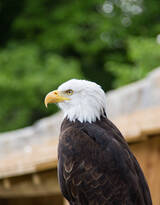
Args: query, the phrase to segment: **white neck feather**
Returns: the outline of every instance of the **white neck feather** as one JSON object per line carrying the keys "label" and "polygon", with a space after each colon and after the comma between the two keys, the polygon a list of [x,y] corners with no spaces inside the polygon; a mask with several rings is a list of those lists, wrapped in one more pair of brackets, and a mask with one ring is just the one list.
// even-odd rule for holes
{"label": "white neck feather", "polygon": [[91,108],[87,107],[86,109],[85,107],[85,110],[80,109],[82,108],[77,109],[73,109],[69,110],[68,111],[64,113],[64,117],[67,117],[69,120],[74,122],[76,120],[80,121],[81,123],[86,122],[87,122],[91,123],[96,121],[98,119],[99,121],[101,116],[105,116],[105,112],[104,110],[100,112],[97,110],[93,112]]}

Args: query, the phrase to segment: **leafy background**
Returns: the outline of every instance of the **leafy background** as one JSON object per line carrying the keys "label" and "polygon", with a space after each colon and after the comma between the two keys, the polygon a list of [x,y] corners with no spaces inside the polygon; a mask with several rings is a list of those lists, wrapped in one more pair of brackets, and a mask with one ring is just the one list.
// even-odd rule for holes
{"label": "leafy background", "polygon": [[63,82],[71,78],[82,78],[94,81],[100,84],[105,91],[122,86],[142,78],[150,71],[160,65],[160,24],[159,17],[160,5],[158,0],[89,0],[85,1],[81,0],[33,0],[0,0],[0,23],[1,27],[0,38],[0,94],[1,98],[0,103],[0,131],[6,131],[23,127],[30,125],[37,120],[41,118],[49,115],[57,111],[56,106],[50,106],[47,112],[43,104],[43,100],[46,93],[55,88]]}

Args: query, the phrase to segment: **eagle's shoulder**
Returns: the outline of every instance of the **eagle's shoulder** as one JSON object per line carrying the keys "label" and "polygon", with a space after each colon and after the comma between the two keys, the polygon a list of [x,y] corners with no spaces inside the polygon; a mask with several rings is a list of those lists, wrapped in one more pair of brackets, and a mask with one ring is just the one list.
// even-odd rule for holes
{"label": "eagle's shoulder", "polygon": [[[131,157],[132,154],[130,153],[128,145],[118,129],[106,118],[102,118],[101,121],[97,121],[94,123],[80,123],[79,121],[71,122],[69,120],[65,119],[62,124],[61,128],[61,132],[59,142],[59,152],[68,157],[68,158],[72,156],[76,156],[75,160],[77,159],[81,159],[85,158],[91,161],[96,160],[100,160],[100,158],[103,158],[104,165],[108,166],[108,163],[112,162],[116,163],[117,169],[122,167],[117,166],[121,166],[126,167],[126,164],[130,164],[130,169],[134,168],[133,163]],[[123,169],[124,173],[126,171]],[[98,162],[101,164],[101,161]],[[119,162],[121,160],[121,164]]]}

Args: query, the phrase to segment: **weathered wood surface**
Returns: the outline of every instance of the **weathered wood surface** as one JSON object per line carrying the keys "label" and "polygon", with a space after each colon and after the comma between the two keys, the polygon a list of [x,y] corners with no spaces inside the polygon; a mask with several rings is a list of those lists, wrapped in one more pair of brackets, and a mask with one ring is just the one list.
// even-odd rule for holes
{"label": "weathered wood surface", "polygon": [[27,151],[22,149],[23,150],[17,151],[11,154],[9,154],[0,159],[0,179],[8,177],[22,175],[50,169],[52,168],[56,168],[57,164],[57,148],[58,142],[55,140],[50,140],[41,144],[30,146],[30,147]]}
{"label": "weathered wood surface", "polygon": [[132,150],[141,166],[143,170],[145,176],[149,185],[153,202],[153,205],[160,205],[160,162],[160,135],[159,135],[149,138],[148,140],[133,144],[130,145],[131,150]]}
{"label": "weathered wood surface", "polygon": [[9,198],[23,197],[42,196],[47,196],[51,195],[60,194],[60,189],[58,183],[57,177],[57,173],[56,169],[51,169],[53,170],[48,170],[36,173],[36,174],[23,175],[18,177],[14,177],[2,179],[0,181],[0,198],[4,198],[11,197]]}
{"label": "weathered wood surface", "polygon": [[157,106],[160,106],[160,68],[153,70],[152,72],[147,75],[147,77],[141,80],[122,87],[118,89],[108,92],[107,93],[107,110],[108,116],[114,118],[119,116],[126,115],[145,108],[149,108]]}
{"label": "weathered wood surface", "polygon": [[[18,150],[11,154],[7,154],[2,158],[0,158],[0,178],[4,178],[26,174],[33,173],[53,168],[56,168],[57,164],[57,152],[58,138],[56,137],[51,140],[47,140],[42,143],[36,145],[36,144],[31,145],[26,149],[22,149]],[[133,114],[127,115],[114,120],[113,121],[119,128],[125,137],[128,142],[132,142],[146,140],[148,135],[151,135],[160,133],[160,107],[151,108],[143,111],[138,111]]]}
{"label": "weathered wood surface", "polygon": [[117,118],[114,120],[113,121],[117,126],[125,137],[128,142],[133,142],[141,140],[145,140],[147,136],[152,135],[159,134],[160,132],[160,107],[158,106],[159,107],[155,107],[138,111],[132,114],[124,116]]}

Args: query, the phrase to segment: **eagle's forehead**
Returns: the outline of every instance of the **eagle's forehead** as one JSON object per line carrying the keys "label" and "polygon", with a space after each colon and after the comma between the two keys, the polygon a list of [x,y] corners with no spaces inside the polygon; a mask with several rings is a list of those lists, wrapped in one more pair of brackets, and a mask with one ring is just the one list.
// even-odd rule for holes
{"label": "eagle's forehead", "polygon": [[60,85],[58,88],[59,91],[63,91],[66,90],[71,89],[75,91],[77,91],[89,89],[93,89],[100,88],[100,86],[93,82],[85,80],[72,79]]}

